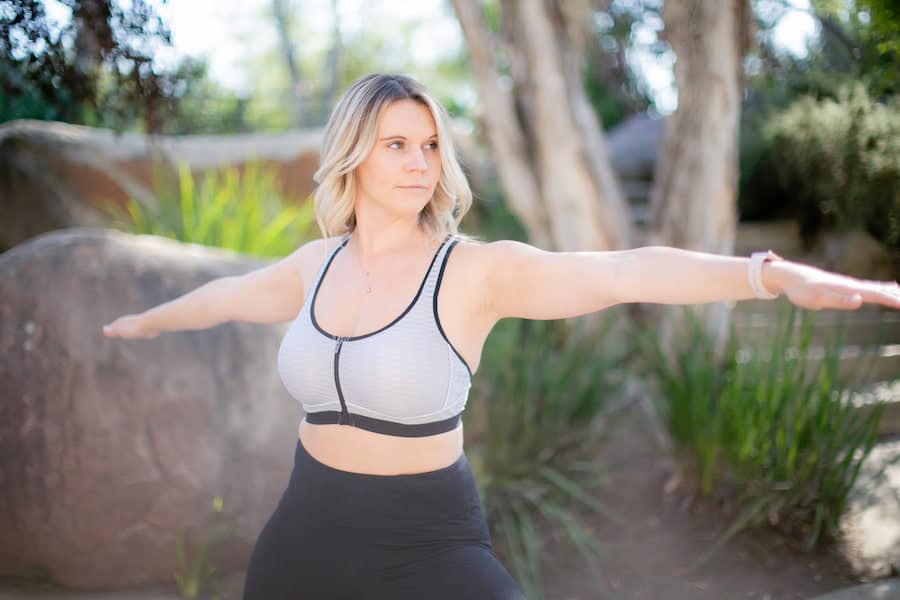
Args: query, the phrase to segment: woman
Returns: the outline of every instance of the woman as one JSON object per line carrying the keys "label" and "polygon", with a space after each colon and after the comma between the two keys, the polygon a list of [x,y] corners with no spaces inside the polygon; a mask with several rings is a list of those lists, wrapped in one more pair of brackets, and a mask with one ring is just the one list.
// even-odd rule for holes
{"label": "woman", "polygon": [[458,234],[457,226],[471,204],[471,192],[455,156],[445,111],[426,89],[410,77],[377,74],[355,81],[340,99],[327,124],[314,204],[323,239],[312,241],[276,263],[242,276],[221,278],[144,313],[123,316],[103,328],[110,337],[154,337],[163,331],[206,328],[226,321],[293,322],[278,349],[278,369],[285,386],[304,407],[290,483],[256,543],[247,573],[244,599],[314,598],[517,599],[525,596],[494,555],[463,445],[461,415],[486,336],[501,318],[556,319],[581,315],[623,302],[686,304],[784,295],[801,307],[853,309],[868,301],[900,309],[900,290],[895,282],[862,281],[784,260],[771,253],[755,253],[751,260],[657,246],[609,252],[547,252],[519,242],[478,243]]}

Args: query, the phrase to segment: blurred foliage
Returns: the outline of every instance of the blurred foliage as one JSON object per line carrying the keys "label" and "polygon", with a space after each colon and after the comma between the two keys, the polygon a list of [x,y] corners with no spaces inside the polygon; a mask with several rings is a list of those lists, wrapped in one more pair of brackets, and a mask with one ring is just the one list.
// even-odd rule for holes
{"label": "blurred foliage", "polygon": [[172,90],[172,109],[160,123],[159,133],[170,134],[215,134],[240,133],[249,131],[249,125],[245,117],[247,100],[235,92],[223,87],[212,79],[209,74],[209,67],[206,61],[191,57],[184,57],[173,72],[173,77],[179,82]]}
{"label": "blurred foliage", "polygon": [[218,547],[229,539],[235,531],[235,519],[224,512],[224,499],[220,496],[215,496],[211,503],[211,514],[207,524],[198,531],[181,528],[177,531],[175,549],[176,568],[174,576],[179,594],[182,598],[192,599],[203,598],[218,598],[222,596],[216,588],[218,583],[215,578],[219,570],[213,559]]}
{"label": "blurred foliage", "polygon": [[816,57],[823,68],[844,73],[856,79],[865,81],[870,92],[877,99],[895,95],[900,89],[900,5],[894,0],[811,0],[813,11],[823,31],[820,41],[819,53]]}
{"label": "blurred foliage", "polygon": [[[875,119],[882,123],[894,121],[890,115],[896,108],[895,96],[900,76],[900,12],[889,2],[861,0],[814,1],[809,13],[819,25],[820,33],[810,42],[807,55],[799,57],[777,47],[774,41],[774,27],[787,11],[795,9],[778,0],[758,0],[754,3],[758,32],[758,48],[747,60],[746,100],[743,107],[741,128],[739,212],[742,220],[753,220],[798,217],[807,239],[813,236],[817,228],[836,225],[833,208],[816,216],[817,207],[827,207],[835,203],[828,194],[800,202],[800,196],[809,194],[804,182],[796,178],[774,177],[774,173],[785,170],[773,146],[768,123],[781,120],[781,113],[793,110],[792,105],[801,98],[807,98],[807,104],[829,100],[839,102],[848,96],[847,90],[864,86],[870,100],[857,100],[871,108],[861,112],[879,114]],[[884,242],[896,244],[896,239],[884,222],[874,226],[873,234]],[[878,157],[873,155],[876,147],[866,149],[868,165],[892,161],[890,156]],[[875,189],[876,198],[887,196],[886,202],[891,204],[891,188]],[[874,183],[870,180],[841,184],[859,189]],[[848,105],[846,111],[860,116],[860,107],[853,109]],[[854,211],[843,211],[842,216],[849,216],[849,212],[865,212],[866,206]],[[863,200],[870,207],[877,198]],[[858,170],[846,175],[866,175]],[[847,152],[860,152],[858,147]],[[858,123],[855,128],[867,129]],[[858,90],[852,96],[860,98]]]}
{"label": "blurred foliage", "polygon": [[116,226],[131,233],[157,235],[191,243],[224,248],[246,254],[267,257],[284,257],[307,241],[318,237],[311,202],[288,198],[284,194],[274,170],[250,163],[241,171],[236,168],[206,172],[197,182],[187,165],[179,165],[176,182],[167,181],[160,173],[163,169],[158,167],[153,202],[148,205],[133,199],[129,201],[125,213],[111,212]]}
{"label": "blurred foliage", "polygon": [[[470,82],[469,67],[462,49],[455,53],[430,51],[428,60],[419,57],[423,53],[410,50],[430,43],[421,33],[429,23],[420,17],[394,18],[388,23],[376,3],[364,3],[361,8],[360,20],[368,25],[357,30],[322,31],[304,11],[306,7],[297,1],[288,3],[296,17],[290,21],[290,38],[296,42],[296,64],[302,83],[304,109],[299,126],[323,126],[338,94],[359,77],[374,72],[396,72],[409,74],[425,82],[453,116],[467,116],[475,98],[474,85]],[[257,50],[248,60],[249,71],[253,76],[247,98],[246,122],[249,128],[259,131],[277,131],[293,126],[289,102],[291,81],[287,64],[280,50],[274,46]],[[449,4],[440,8],[446,16],[453,16]],[[260,16],[264,19],[272,19],[267,8]],[[333,51],[336,58],[330,60]]]}
{"label": "blurred foliage", "polygon": [[[29,56],[0,63],[4,84],[0,102],[0,121],[16,118],[34,118],[161,133],[229,133],[247,131],[279,131],[296,126],[322,126],[338,93],[358,77],[371,72],[404,72],[425,80],[454,117],[468,119],[477,97],[464,50],[435,52],[425,61],[409,50],[427,43],[421,32],[429,24],[424,18],[412,17],[386,22],[373,3],[365,3],[361,8],[368,26],[353,30],[333,29],[325,32],[307,15],[308,7],[298,2],[285,1],[292,17],[289,23],[302,89],[293,91],[285,59],[276,44],[259,45],[256,40],[236,39],[252,48],[243,65],[252,76],[247,88],[239,93],[212,82],[204,60],[188,57],[165,73],[150,59],[156,47],[170,44],[170,32],[147,0],[128,5],[114,1],[67,0],[64,4],[76,12],[83,6],[102,6],[107,13],[96,15],[79,30],[71,22],[58,24],[49,19],[42,0],[34,0],[0,12],[3,21],[6,56]],[[659,3],[614,0],[594,15],[595,31],[582,65],[588,95],[604,127],[611,127],[624,118],[653,105],[645,84],[626,64],[626,53],[636,43],[640,28],[660,28]],[[73,48],[81,31],[109,37],[114,45],[100,54],[89,73],[81,73]],[[485,3],[487,21],[499,27],[499,3]],[[271,7],[265,4],[259,15],[262,24],[272,21]],[[656,39],[649,46],[652,52],[664,52],[664,45]],[[454,19],[450,4],[440,6],[444,17]],[[298,98],[303,108],[295,111],[292,98]],[[23,44],[24,39],[39,39],[39,43]]]}
{"label": "blurred foliage", "polygon": [[596,11],[593,16],[594,34],[586,50],[582,71],[585,91],[604,129],[611,129],[629,116],[644,112],[655,106],[647,85],[628,64],[627,55],[635,46],[640,45],[648,52],[658,57],[667,52],[667,45],[654,34],[649,42],[642,41],[650,31],[657,33],[662,31],[661,2],[647,1],[638,3],[624,0],[610,0],[604,10]]}
{"label": "blurred foliage", "polygon": [[470,209],[461,223],[460,228],[478,239],[487,240],[507,239],[528,242],[527,233],[518,218],[509,208],[504,198],[501,184],[498,176],[493,171],[483,180],[475,180],[471,182],[473,188],[474,200]]}
{"label": "blurred foliage", "polygon": [[826,227],[844,230],[862,227],[888,246],[900,249],[900,101],[895,99],[887,105],[874,102],[861,83],[840,90],[837,99],[801,98],[769,121],[763,132],[780,188],[793,192],[795,210],[802,238],[808,243],[821,228]]}
{"label": "blurred foliage", "polygon": [[[205,61],[188,57],[164,74],[150,59],[155,48],[169,44],[170,34],[149,0],[127,3],[121,0],[64,0],[62,4],[86,19],[84,27],[49,20],[44,1],[0,2],[0,122],[19,117],[54,119],[97,126],[175,134],[280,131],[297,125],[297,114],[302,113],[301,126],[322,126],[337,94],[360,75],[378,71],[406,72],[422,79],[477,140],[484,137],[473,112],[477,96],[463,47],[432,49],[435,22],[422,17],[389,18],[377,3],[364,2],[356,18],[365,26],[322,28],[305,2],[284,0],[293,16],[289,24],[303,90],[292,92],[289,71],[277,44],[239,37],[233,41],[249,48],[243,66],[251,76],[246,89],[237,93],[211,81]],[[759,43],[746,62],[746,92],[741,128],[739,213],[742,220],[799,217],[808,238],[816,228],[850,222],[869,209],[840,205],[828,195],[800,199],[810,191],[797,189],[802,180],[785,174],[767,127],[802,97],[837,100],[841,90],[861,81],[873,102],[891,106],[900,73],[898,58],[900,22],[897,5],[891,0],[814,0],[809,9],[798,9],[784,0],[753,0]],[[655,109],[648,85],[635,65],[635,56],[669,56],[662,34],[661,0],[606,0],[593,4],[592,34],[581,63],[585,90],[605,130],[633,114]],[[796,57],[775,44],[774,27],[787,13],[806,10],[820,27],[805,56]],[[874,193],[894,207],[895,201],[883,186],[891,184],[891,158],[878,158],[867,148],[864,169],[846,171],[855,177],[864,171],[884,183]],[[896,226],[889,220],[868,225],[877,238],[896,244]],[[500,1],[482,2],[487,24],[496,32],[500,27]],[[271,8],[267,3],[256,16],[263,27],[272,26]],[[853,188],[858,199],[872,180],[841,184]],[[449,1],[439,7],[448,24],[455,20]],[[502,196],[497,192],[497,204],[484,208],[501,214]],[[503,231],[515,237],[515,224],[510,219]],[[342,2],[328,4],[340,20]],[[483,218],[477,203],[470,220]],[[873,127],[892,119],[867,119]],[[303,111],[293,109],[294,97],[299,98]],[[494,190],[478,189],[493,199]],[[874,163],[883,163],[873,176]],[[96,45],[78,41],[96,39]],[[497,66],[504,72],[502,55]]]}
{"label": "blurred foliage", "polygon": [[793,90],[797,93],[832,94],[849,80],[863,81],[874,98],[882,100],[897,93],[900,80],[900,9],[893,0],[812,0],[812,7],[807,12],[818,27],[818,34],[808,41],[806,55],[798,57],[775,44],[775,27],[788,12],[802,10],[787,4],[782,0],[757,0],[754,4],[758,36],[758,47],[748,66],[749,75],[748,88],[753,93],[761,85],[764,91],[779,87],[782,92]]}
{"label": "blurred foliage", "polygon": [[564,539],[583,557],[598,586],[606,587],[597,563],[605,548],[580,515],[586,511],[617,518],[598,498],[597,489],[601,482],[594,454],[597,442],[616,425],[616,400],[622,396],[627,348],[619,348],[608,334],[618,320],[609,316],[598,329],[579,327],[576,321],[505,320],[498,324],[485,347],[466,420],[467,445],[495,544],[529,599],[542,599],[543,547],[550,532],[562,532]]}
{"label": "blurred foliage", "polygon": [[157,47],[171,44],[170,32],[156,13],[153,3],[143,0],[132,0],[126,3],[109,0],[59,0],[72,14],[67,23],[58,23],[49,18],[43,0],[0,1],[0,122],[18,118],[34,118],[105,126],[121,129],[130,126],[142,126],[149,131],[159,131],[167,113],[171,111],[175,90],[182,81],[178,74],[161,72],[153,63],[152,54]]}
{"label": "blurred foliage", "polygon": [[883,405],[877,405],[873,411],[862,411],[849,400],[853,386],[868,379],[876,344],[866,348],[850,369],[841,370],[842,326],[821,343],[825,355],[812,361],[811,343],[816,314],[792,306],[786,316],[779,317],[773,339],[754,345],[738,339],[732,326],[724,359],[715,359],[714,344],[690,309],[683,309],[685,329],[679,334],[673,352],[666,354],[660,346],[655,329],[642,331],[639,336],[645,370],[657,391],[656,397],[675,445],[683,474],[692,489],[721,500],[733,515],[730,524],[697,562],[704,562],[735,533],[749,526],[768,524],[802,540],[808,548],[835,537],[862,464],[874,446]]}
{"label": "blurred foliage", "polygon": [[[594,449],[615,426],[624,383],[624,370],[633,348],[625,338],[609,332],[623,321],[610,314],[598,327],[582,328],[579,320],[555,321],[504,319],[497,324],[486,341],[465,416],[466,450],[473,466],[495,547],[529,598],[537,600],[545,596],[543,581],[547,558],[545,549],[549,536],[559,536],[581,556],[599,591],[608,588],[599,563],[607,547],[585,522],[585,515],[602,515],[617,520],[602,502],[602,466],[598,466]],[[461,226],[480,240],[509,239],[528,241],[524,229],[503,200],[498,177],[491,177],[478,189],[479,196]]]}

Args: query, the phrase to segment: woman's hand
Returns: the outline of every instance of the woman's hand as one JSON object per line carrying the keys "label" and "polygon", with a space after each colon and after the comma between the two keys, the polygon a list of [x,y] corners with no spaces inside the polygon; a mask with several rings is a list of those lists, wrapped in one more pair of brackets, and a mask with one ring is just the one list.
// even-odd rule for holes
{"label": "woman's hand", "polygon": [[863,280],[796,263],[774,263],[770,266],[787,267],[788,273],[781,291],[793,304],[810,310],[833,309],[854,310],[866,303],[879,304],[900,310],[900,285],[895,281]]}
{"label": "woman's hand", "polygon": [[130,314],[117,318],[111,323],[103,326],[103,333],[108,337],[133,338],[154,338],[158,336],[160,331],[148,327],[141,314],[136,315]]}

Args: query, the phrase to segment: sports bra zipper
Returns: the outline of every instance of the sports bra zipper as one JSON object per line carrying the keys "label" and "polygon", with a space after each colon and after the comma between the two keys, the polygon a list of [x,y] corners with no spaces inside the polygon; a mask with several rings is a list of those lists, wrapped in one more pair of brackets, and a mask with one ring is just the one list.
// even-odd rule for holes
{"label": "sports bra zipper", "polygon": [[336,390],[341,407],[341,415],[338,424],[343,424],[345,416],[349,425],[353,425],[351,416],[347,408],[342,392],[339,375],[339,364],[340,354],[345,338],[341,337],[338,337],[334,353],[334,377]]}

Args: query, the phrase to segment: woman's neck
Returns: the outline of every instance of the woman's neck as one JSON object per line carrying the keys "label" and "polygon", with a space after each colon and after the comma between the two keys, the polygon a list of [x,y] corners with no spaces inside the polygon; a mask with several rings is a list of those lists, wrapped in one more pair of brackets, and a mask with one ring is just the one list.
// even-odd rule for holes
{"label": "woman's neck", "polygon": [[398,221],[384,227],[372,227],[358,221],[350,237],[349,243],[361,264],[370,265],[387,256],[412,252],[427,248],[430,244],[429,237],[424,229],[416,222],[412,224]]}

